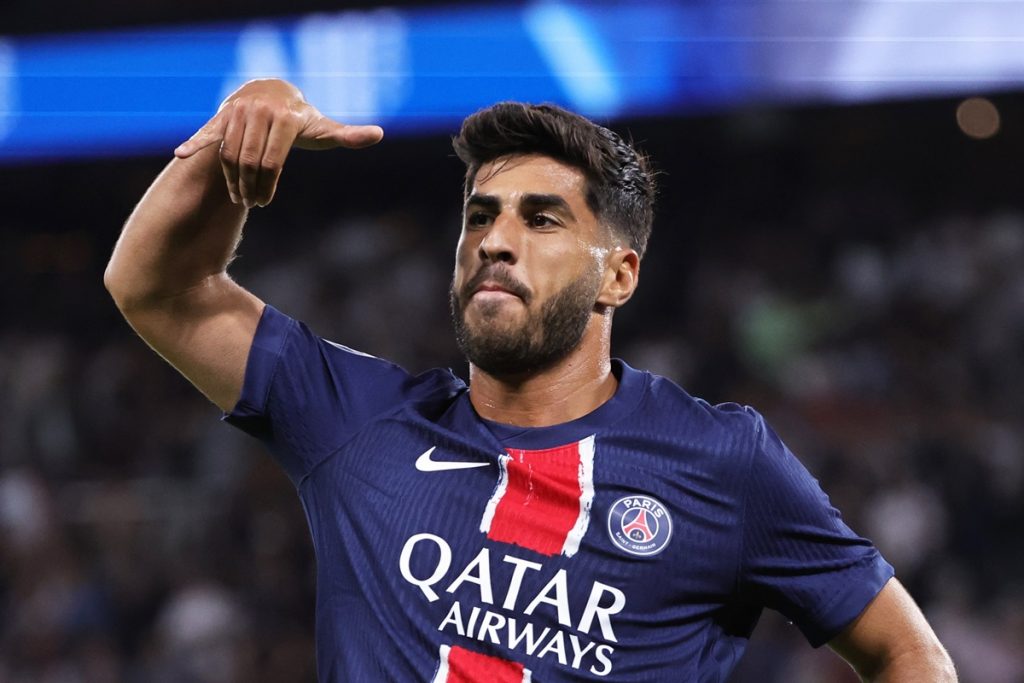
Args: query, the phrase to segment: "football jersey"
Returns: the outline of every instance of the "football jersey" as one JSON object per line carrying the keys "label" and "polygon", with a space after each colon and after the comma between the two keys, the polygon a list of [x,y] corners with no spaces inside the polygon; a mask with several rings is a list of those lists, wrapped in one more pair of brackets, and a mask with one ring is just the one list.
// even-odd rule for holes
{"label": "football jersey", "polygon": [[396,365],[319,338],[304,325],[267,306],[249,356],[241,399],[226,420],[264,441],[296,487],[310,527],[317,563],[316,635],[318,672],[321,682],[412,681],[439,683],[550,681],[724,681],[737,663],[764,606],[776,609],[796,624],[815,647],[829,640],[860,613],[894,573],[870,542],[851,532],[812,477],[753,409],[732,404],[714,406],[691,396],[669,380],[613,361],[618,387],[614,396],[594,411],[572,422],[539,428],[513,427],[481,419],[471,404],[467,385],[446,369],[411,375]]}

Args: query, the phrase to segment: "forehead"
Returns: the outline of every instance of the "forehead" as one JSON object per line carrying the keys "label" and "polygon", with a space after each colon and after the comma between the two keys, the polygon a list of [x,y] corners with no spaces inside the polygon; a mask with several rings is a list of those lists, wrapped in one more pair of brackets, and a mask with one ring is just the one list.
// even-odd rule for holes
{"label": "forehead", "polygon": [[585,201],[586,185],[586,176],[580,169],[543,155],[517,155],[501,157],[483,164],[476,174],[469,194],[494,195],[513,200],[513,195],[532,194],[558,194],[571,203]]}

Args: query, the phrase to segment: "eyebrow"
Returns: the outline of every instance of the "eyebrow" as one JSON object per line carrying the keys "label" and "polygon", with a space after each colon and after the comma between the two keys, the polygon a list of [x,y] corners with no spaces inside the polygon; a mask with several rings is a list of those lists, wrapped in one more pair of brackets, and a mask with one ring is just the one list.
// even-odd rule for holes
{"label": "eyebrow", "polygon": [[[557,194],[530,193],[523,196],[521,203],[522,207],[533,209],[544,208],[556,209],[563,212],[571,219],[575,220],[575,216],[568,203],[562,196]],[[495,213],[499,212],[501,208],[501,201],[497,196],[485,194],[471,194],[466,201],[466,207],[476,206]]]}
{"label": "eyebrow", "polygon": [[495,213],[499,212],[501,207],[501,203],[499,199],[493,195],[473,194],[467,198],[465,207],[476,206]]}

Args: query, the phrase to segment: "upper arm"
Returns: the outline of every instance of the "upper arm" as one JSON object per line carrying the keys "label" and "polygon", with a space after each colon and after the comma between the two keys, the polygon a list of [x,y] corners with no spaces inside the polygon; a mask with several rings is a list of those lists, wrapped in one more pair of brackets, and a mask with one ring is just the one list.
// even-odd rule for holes
{"label": "upper arm", "polygon": [[199,285],[180,293],[143,306],[124,307],[122,311],[129,323],[144,340],[223,411],[230,411],[240,396],[244,380],[247,359],[264,306],[260,299],[237,284],[224,273],[207,276]]}
{"label": "upper arm", "polygon": [[896,579],[892,578],[854,621],[829,642],[829,646],[853,666],[860,676],[866,680],[919,681],[932,683],[957,680],[952,664],[935,634],[911,596]]}
{"label": "upper arm", "polygon": [[870,542],[854,533],[844,522],[818,483],[760,416],[748,409],[755,418],[754,447],[749,469],[745,476],[743,539],[739,579],[750,600],[783,614],[798,626],[813,646],[824,644],[857,616],[893,575],[893,570]]}

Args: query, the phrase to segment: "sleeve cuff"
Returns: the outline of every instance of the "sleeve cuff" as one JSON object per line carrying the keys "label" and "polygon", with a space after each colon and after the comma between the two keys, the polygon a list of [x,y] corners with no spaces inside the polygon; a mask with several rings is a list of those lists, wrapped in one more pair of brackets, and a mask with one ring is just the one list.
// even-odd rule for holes
{"label": "sleeve cuff", "polygon": [[265,419],[267,404],[275,373],[279,367],[285,344],[292,329],[297,326],[297,322],[267,304],[260,319],[247,359],[245,374],[241,395],[233,410],[221,416],[224,421],[256,436],[263,436],[261,425]]}
{"label": "sleeve cuff", "polygon": [[812,623],[798,624],[810,644],[816,648],[826,644],[857,618],[894,575],[894,568],[877,552],[864,560],[859,572],[846,581],[847,589],[821,610]]}

